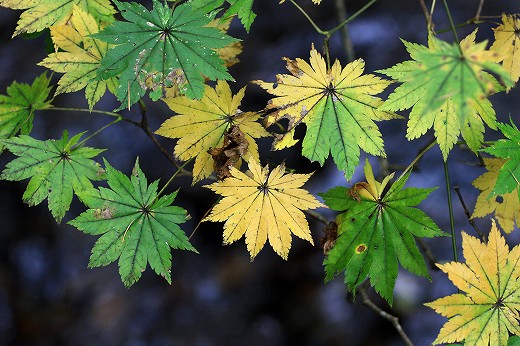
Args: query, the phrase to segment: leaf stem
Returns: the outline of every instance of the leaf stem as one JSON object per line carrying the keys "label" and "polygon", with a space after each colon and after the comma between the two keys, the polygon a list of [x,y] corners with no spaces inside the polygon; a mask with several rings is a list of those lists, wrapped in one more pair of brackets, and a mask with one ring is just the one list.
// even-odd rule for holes
{"label": "leaf stem", "polygon": [[[346,25],[344,25],[340,32],[341,41],[347,57],[347,62],[352,62],[355,58],[354,50],[351,38],[350,37],[348,29]],[[347,19],[347,12],[345,2],[344,0],[335,0],[335,5],[337,13],[337,17],[339,24]]]}
{"label": "leaf stem", "polygon": [[181,165],[178,168],[175,172],[170,178],[164,185],[158,193],[156,199],[160,196],[173,180],[178,174],[182,172],[185,166],[190,162],[191,162],[191,159],[189,159]]}
{"label": "leaf stem", "polygon": [[450,227],[452,242],[452,249],[453,253],[454,261],[458,261],[457,251],[457,247],[455,233],[454,221],[452,201],[451,190],[451,185],[449,175],[448,165],[446,161],[443,162],[444,168],[445,178],[446,190],[447,194],[448,204],[450,223]]}
{"label": "leaf stem", "polygon": [[462,49],[460,45],[460,42],[456,29],[451,13],[447,3],[447,0],[443,0],[444,5],[448,19],[450,23],[450,25],[454,38],[457,43],[458,48],[461,55],[463,55],[463,53]]}
{"label": "leaf stem", "polygon": [[372,0],[369,2],[360,9],[339,24],[335,27],[327,31],[330,35],[337,31],[361,14],[364,12],[376,2],[378,1],[376,0]]}
{"label": "leaf stem", "polygon": [[425,153],[429,151],[437,142],[435,138],[433,140],[424,147],[410,164],[404,169],[399,178],[400,178],[405,175],[408,171],[410,171],[413,167]]}
{"label": "leaf stem", "polygon": [[120,118],[122,119],[122,117],[120,114],[113,112],[99,110],[93,109],[92,110],[81,108],[58,107],[51,107],[49,108],[41,109],[41,111],[51,110],[58,111],[82,112],[95,113],[100,114],[107,115]]}
{"label": "leaf stem", "polygon": [[293,0],[289,0],[306,18],[309,22],[319,34],[327,36],[329,34],[325,31],[324,31],[320,28],[318,26],[310,17],[301,6],[300,6]]}
{"label": "leaf stem", "polygon": [[86,141],[87,142],[90,139],[97,135],[104,130],[113,125],[121,121],[123,119],[120,117],[116,119],[102,127],[96,131],[85,138],[80,142],[75,145],[76,148],[82,147]]}

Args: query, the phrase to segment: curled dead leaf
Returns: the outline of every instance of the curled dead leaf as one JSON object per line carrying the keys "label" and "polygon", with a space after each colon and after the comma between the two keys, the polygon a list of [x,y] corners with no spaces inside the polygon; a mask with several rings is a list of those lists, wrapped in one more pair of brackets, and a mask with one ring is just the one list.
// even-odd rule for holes
{"label": "curled dead leaf", "polygon": [[218,180],[222,180],[230,176],[230,168],[238,163],[241,157],[242,157],[247,153],[249,144],[246,139],[244,133],[240,130],[238,126],[233,126],[224,134],[224,142],[222,147],[209,149],[208,152],[212,157],[214,161],[213,168]]}

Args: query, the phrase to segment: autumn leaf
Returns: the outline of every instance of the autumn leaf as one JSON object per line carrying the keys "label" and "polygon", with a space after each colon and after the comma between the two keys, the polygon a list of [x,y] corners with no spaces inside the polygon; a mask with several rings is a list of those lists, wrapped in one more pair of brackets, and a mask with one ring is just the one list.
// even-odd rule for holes
{"label": "autumn leaf", "polygon": [[267,240],[278,255],[287,260],[291,244],[291,233],[313,244],[308,224],[302,211],[322,207],[321,203],[308,192],[300,187],[310,178],[311,174],[303,174],[285,173],[285,165],[281,164],[270,172],[266,165],[263,169],[255,159],[248,161],[249,171],[247,175],[232,166],[230,178],[205,186],[224,197],[213,208],[211,212],[203,221],[226,221],[224,227],[223,244],[231,244],[244,236],[252,261],[262,248]]}
{"label": "autumn leaf", "polygon": [[500,195],[496,195],[492,193],[498,179],[499,173],[505,162],[505,160],[498,158],[483,158],[485,166],[488,171],[474,180],[473,185],[481,191],[477,199],[474,211],[471,217],[476,218],[484,217],[494,212],[497,220],[499,224],[506,233],[512,232],[515,226],[515,220],[520,220],[520,201],[518,197],[518,186],[511,192]]}
{"label": "autumn leaf", "polygon": [[186,221],[188,214],[183,208],[171,205],[178,192],[159,197],[157,192],[158,186],[158,180],[148,185],[145,175],[141,170],[137,160],[130,178],[114,168],[105,159],[105,164],[109,188],[89,189],[80,194],[81,199],[90,208],[69,223],[85,233],[100,236],[93,248],[88,267],[95,267],[104,266],[118,260],[119,272],[125,286],[129,287],[139,280],[148,263],[157,274],[162,276],[171,284],[171,248],[185,250],[196,251],[185,234],[178,225]]}
{"label": "autumn leaf", "polygon": [[505,164],[500,168],[500,172],[496,180],[496,184],[490,194],[492,196],[503,195],[511,192],[516,189],[518,189],[518,199],[520,196],[520,190],[518,188],[520,176],[520,132],[514,123],[511,120],[511,125],[500,123],[497,124],[499,129],[507,139],[500,139],[496,141],[490,146],[482,150],[483,151],[495,156],[506,160]]}
{"label": "autumn leaf", "polygon": [[342,69],[338,60],[328,70],[324,58],[312,47],[310,54],[310,64],[299,58],[293,60],[285,58],[290,75],[282,74],[277,76],[277,82],[273,84],[261,81],[252,81],[276,97],[269,101],[267,108],[276,110],[265,117],[265,122],[268,127],[283,118],[289,119],[288,132],[274,143],[274,150],[296,144],[293,138],[294,128],[301,123],[306,123],[307,131],[303,141],[302,154],[312,161],[318,161],[322,166],[330,151],[338,168],[344,171],[349,180],[359,162],[360,148],[369,154],[385,157],[382,137],[375,121],[397,118],[396,114],[379,110],[382,100],[374,95],[381,93],[390,83],[371,74],[363,75],[364,61],[359,59],[348,64]]}
{"label": "autumn leaf", "polygon": [[47,197],[49,209],[58,223],[61,221],[67,210],[69,210],[73,195],[92,188],[91,180],[104,180],[104,172],[100,165],[91,159],[99,154],[104,150],[85,147],[77,145],[82,133],[76,135],[69,139],[66,130],[60,140],[50,139],[43,142],[25,135],[4,141],[6,148],[19,157],[8,163],[1,175],[0,179],[14,181],[18,181],[31,178],[23,195],[23,201],[31,206],[41,203]]}
{"label": "autumn leaf", "polygon": [[157,0],[153,0],[153,10],[149,11],[138,3],[114,2],[126,21],[116,21],[92,37],[114,45],[101,60],[101,66],[98,72],[101,79],[107,79],[115,76],[119,76],[119,84],[116,93],[117,99],[123,103],[119,109],[135,104],[149,88],[151,97],[154,101],[164,96],[164,87],[171,87],[175,84],[182,84],[181,92],[190,98],[199,98],[203,96],[204,88],[204,77],[214,80],[219,79],[232,80],[216,50],[227,46],[236,40],[214,27],[207,26],[213,18],[202,11],[193,10],[190,1],[171,8]]}
{"label": "autumn leaf", "polygon": [[0,6],[6,7],[19,10],[25,10],[21,15],[14,33],[13,37],[23,33],[29,33],[38,32],[55,25],[63,25],[70,20],[75,5],[93,16],[96,21],[108,23],[114,20],[113,15],[115,11],[109,0],[0,0]]}
{"label": "autumn leaf", "polygon": [[345,271],[345,282],[352,292],[369,276],[371,284],[379,294],[392,305],[393,299],[393,292],[398,272],[398,261],[406,269],[414,274],[430,278],[423,257],[416,246],[414,237],[431,237],[445,235],[428,216],[415,207],[431,193],[433,189],[403,188],[409,176],[409,173],[401,177],[388,187],[393,175],[388,176],[380,183],[375,180],[370,163],[367,159],[364,170],[367,182],[357,183],[350,188],[338,186],[320,195],[324,198],[325,204],[333,210],[343,212],[335,219],[338,226],[338,237],[324,261],[327,282],[339,273]]}
{"label": "autumn leaf", "polygon": [[396,111],[411,108],[406,136],[410,140],[421,137],[432,125],[445,161],[460,133],[474,153],[480,148],[483,140],[484,124],[496,130],[496,118],[494,109],[487,97],[502,89],[495,77],[490,72],[500,77],[506,86],[511,86],[512,82],[508,74],[496,62],[500,59],[497,53],[486,50],[486,41],[475,44],[476,30],[458,44],[445,43],[433,36],[429,37],[429,47],[403,41],[413,60],[403,62],[381,72],[401,83],[387,99],[381,109],[391,111]]}
{"label": "autumn leaf", "polygon": [[193,184],[209,176],[213,171],[213,160],[209,150],[223,146],[226,132],[233,126],[237,126],[239,130],[243,132],[248,143],[247,154],[243,157],[248,161],[250,157],[258,161],[258,147],[254,139],[270,135],[257,121],[259,116],[250,112],[241,112],[238,108],[245,92],[245,86],[234,97],[229,86],[226,81],[219,81],[214,89],[206,85],[203,99],[193,100],[186,97],[181,97],[164,100],[171,109],[178,114],[173,116],[164,122],[155,133],[170,138],[179,138],[174,150],[175,157],[184,161],[195,158],[193,173]]}
{"label": "autumn leaf", "polygon": [[449,319],[442,328],[434,344],[462,341],[467,345],[503,345],[507,345],[510,332],[516,335],[520,335],[519,317],[520,303],[520,245],[510,250],[493,221],[488,243],[483,243],[462,231],[462,246],[466,263],[454,262],[437,265],[461,292],[456,294],[441,298],[433,302],[424,304]]}
{"label": "autumn leaf", "polygon": [[74,92],[85,88],[86,97],[91,110],[95,104],[104,94],[108,85],[110,91],[115,92],[116,84],[115,77],[105,81],[97,79],[97,69],[99,68],[101,59],[106,53],[110,46],[106,43],[88,36],[99,32],[99,26],[93,16],[74,5],[70,25],[52,26],[50,29],[53,42],[59,51],[52,53],[38,64],[52,70],[64,74],[58,82],[58,87],[55,94]]}
{"label": "autumn leaf", "polygon": [[502,14],[502,24],[493,29],[495,40],[490,49],[499,53],[503,58],[502,65],[505,70],[510,73],[513,81],[516,82],[520,79],[520,19],[518,15],[510,15]]}
{"label": "autumn leaf", "polygon": [[[25,135],[30,133],[33,125],[34,111],[52,107],[48,98],[51,87],[48,86],[50,81],[46,74],[42,74],[34,80],[31,85],[24,83],[13,82],[7,89],[7,95],[0,95],[0,140],[11,138],[19,133]],[[4,148],[4,143],[0,141],[0,153]]]}

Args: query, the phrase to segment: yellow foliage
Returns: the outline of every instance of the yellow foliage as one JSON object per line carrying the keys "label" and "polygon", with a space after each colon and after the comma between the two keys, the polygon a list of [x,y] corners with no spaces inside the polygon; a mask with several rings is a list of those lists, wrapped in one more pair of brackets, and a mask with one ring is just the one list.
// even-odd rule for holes
{"label": "yellow foliage", "polygon": [[484,158],[485,165],[488,171],[473,181],[473,185],[481,191],[476,203],[472,218],[479,217],[484,217],[494,212],[499,224],[506,233],[510,233],[515,228],[515,220],[520,220],[520,202],[518,196],[518,187],[511,192],[498,197],[490,196],[495,186],[501,168],[507,160],[497,158]]}
{"label": "yellow foliage", "polygon": [[185,97],[166,98],[164,100],[169,107],[178,114],[173,116],[164,122],[155,133],[170,138],[179,138],[174,150],[175,157],[184,161],[195,158],[193,173],[193,184],[209,176],[213,171],[213,160],[208,150],[221,147],[224,142],[225,134],[232,126],[236,126],[243,132],[248,143],[248,152],[245,156],[246,161],[250,157],[259,160],[258,149],[255,138],[268,137],[269,133],[257,122],[259,115],[249,112],[241,112],[238,108],[245,92],[245,86],[234,97],[229,86],[226,81],[219,81],[214,89],[206,85],[203,99],[195,100]]}
{"label": "yellow foliage", "polygon": [[520,17],[513,15],[508,15],[502,14],[502,24],[494,29],[495,40],[491,48],[491,50],[498,52],[503,56],[502,67],[511,74],[511,77],[515,83],[520,79]]}
{"label": "yellow foliage", "polygon": [[206,186],[223,197],[203,221],[225,221],[223,239],[223,244],[231,244],[244,236],[252,261],[263,247],[267,239],[272,247],[282,258],[287,259],[291,244],[291,233],[313,244],[308,224],[302,210],[312,209],[324,206],[308,192],[300,187],[310,178],[311,174],[285,174],[285,168],[284,164],[279,165],[269,173],[268,166],[262,168],[256,160],[250,160],[248,164],[249,168],[249,174],[245,174],[233,167],[231,171],[232,176],[221,181]]}
{"label": "yellow foliage", "polygon": [[520,306],[520,244],[510,250],[493,221],[488,243],[483,243],[478,239],[462,232],[462,238],[463,253],[467,263],[453,262],[437,265],[461,292],[441,298],[433,302],[425,304],[449,319],[442,328],[434,344],[464,341],[466,345],[486,346],[491,345],[495,346],[506,345],[509,337],[509,332],[520,336],[519,314]]}

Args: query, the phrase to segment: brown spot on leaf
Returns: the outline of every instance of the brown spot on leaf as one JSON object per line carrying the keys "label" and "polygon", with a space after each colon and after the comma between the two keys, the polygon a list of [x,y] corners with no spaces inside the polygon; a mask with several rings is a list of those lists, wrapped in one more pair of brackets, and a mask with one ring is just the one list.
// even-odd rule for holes
{"label": "brown spot on leaf", "polygon": [[95,219],[112,219],[113,217],[113,209],[112,209],[108,207],[104,207],[99,209],[94,209],[93,215]]}
{"label": "brown spot on leaf", "polygon": [[323,249],[323,252],[326,256],[328,253],[333,247],[337,238],[337,230],[338,226],[335,221],[331,221],[324,227],[323,231],[326,235],[321,239],[320,243]]}
{"label": "brown spot on leaf", "polygon": [[365,244],[361,244],[357,246],[355,252],[357,253],[355,254],[360,254],[365,251],[367,250],[367,246]]}
{"label": "brown spot on leaf", "polygon": [[243,132],[237,126],[233,126],[225,133],[223,146],[220,148],[214,148],[207,151],[212,157],[214,161],[213,168],[217,176],[217,179],[222,180],[227,177],[231,176],[230,171],[231,166],[233,166],[247,153],[248,147],[248,143]]}

